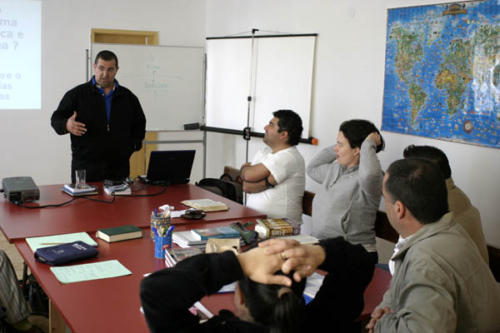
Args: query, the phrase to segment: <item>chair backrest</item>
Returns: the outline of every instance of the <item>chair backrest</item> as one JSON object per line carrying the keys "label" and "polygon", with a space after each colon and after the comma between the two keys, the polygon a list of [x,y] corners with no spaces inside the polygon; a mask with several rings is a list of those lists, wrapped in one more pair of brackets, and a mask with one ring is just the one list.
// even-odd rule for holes
{"label": "chair backrest", "polygon": [[224,169],[224,175],[229,175],[233,181],[237,182],[241,184],[242,182],[240,175],[240,169],[235,168],[230,166],[225,166]]}
{"label": "chair backrest", "polygon": [[500,282],[500,249],[496,248],[492,246],[489,245],[487,246],[489,258],[489,265],[492,272],[497,282]]}
{"label": "chair backrest", "polygon": [[220,179],[212,178],[205,178],[196,183],[196,185],[216,194],[220,195],[226,198],[237,202],[242,203],[242,187],[240,183],[235,182],[231,180],[223,174]]}
{"label": "chair backrest", "polygon": [[315,195],[314,193],[306,190],[304,193],[303,200],[303,214],[310,216],[312,216],[312,202]]}

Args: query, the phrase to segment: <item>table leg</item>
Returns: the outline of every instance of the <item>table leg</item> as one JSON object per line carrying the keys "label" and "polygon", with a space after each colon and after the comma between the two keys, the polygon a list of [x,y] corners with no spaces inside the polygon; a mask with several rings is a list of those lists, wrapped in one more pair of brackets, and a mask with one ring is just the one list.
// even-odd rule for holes
{"label": "table leg", "polygon": [[61,315],[57,309],[49,299],[49,332],[52,333],[65,333],[66,329],[66,325],[64,320]]}

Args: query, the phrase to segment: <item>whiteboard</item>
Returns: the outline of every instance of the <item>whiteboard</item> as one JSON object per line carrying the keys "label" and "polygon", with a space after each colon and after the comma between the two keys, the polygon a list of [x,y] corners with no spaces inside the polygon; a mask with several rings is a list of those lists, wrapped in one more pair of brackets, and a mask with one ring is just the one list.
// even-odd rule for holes
{"label": "whiteboard", "polygon": [[91,61],[93,65],[97,53],[102,50],[109,50],[117,54],[119,67],[116,78],[120,84],[128,88],[138,97],[146,117],[146,130],[182,130],[184,124],[197,122],[203,123],[204,91],[204,47],[163,46],[133,45],[94,43],[91,49]]}
{"label": "whiteboard", "polygon": [[[303,139],[309,137],[312,90],[316,35],[291,35],[287,36],[256,36],[253,40],[249,37],[243,38],[239,37],[207,38],[207,45],[206,126],[228,129],[241,130],[247,126],[247,114],[250,110],[249,125],[254,132],[263,132],[265,126],[272,117],[272,112],[281,109],[290,109],[299,114],[302,120],[304,130],[302,134]],[[246,102],[249,95],[252,99],[251,103]]]}

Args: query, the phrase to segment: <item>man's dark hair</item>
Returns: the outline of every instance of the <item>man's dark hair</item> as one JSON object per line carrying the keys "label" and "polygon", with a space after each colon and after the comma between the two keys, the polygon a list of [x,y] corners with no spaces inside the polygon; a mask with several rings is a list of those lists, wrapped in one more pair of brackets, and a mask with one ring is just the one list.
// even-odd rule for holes
{"label": "man's dark hair", "polygon": [[287,144],[293,146],[298,144],[303,130],[302,124],[302,120],[298,114],[291,110],[278,110],[272,113],[274,117],[278,118],[278,128],[279,126],[278,132],[287,131],[288,133],[288,137]]}
{"label": "man's dark hair", "polygon": [[448,159],[445,153],[441,150],[437,148],[432,146],[422,145],[418,146],[414,145],[410,145],[405,148],[403,154],[405,158],[416,158],[425,159],[437,164],[446,179],[451,177],[451,170]]}
{"label": "man's dark hair", "polygon": [[111,51],[107,50],[101,50],[96,56],[94,64],[96,64],[98,63],[98,59],[103,59],[101,60],[109,61],[114,60],[116,68],[118,68],[118,59],[116,55],[116,54]]}
{"label": "man's dark hair", "polygon": [[[349,142],[351,148],[359,148],[368,135],[374,132],[380,133],[376,126],[371,122],[366,120],[360,119],[351,119],[343,122],[340,126],[339,131],[341,131],[345,137]],[[382,136],[380,135],[381,140],[381,144],[377,146],[376,151],[377,153],[382,150],[383,150],[385,146],[385,142]]]}
{"label": "man's dark hair", "polygon": [[392,202],[401,201],[418,221],[423,224],[437,222],[448,210],[447,191],[444,177],[436,164],[424,159],[411,158],[398,160],[392,163],[387,170],[388,177],[385,183],[385,190],[391,198]]}

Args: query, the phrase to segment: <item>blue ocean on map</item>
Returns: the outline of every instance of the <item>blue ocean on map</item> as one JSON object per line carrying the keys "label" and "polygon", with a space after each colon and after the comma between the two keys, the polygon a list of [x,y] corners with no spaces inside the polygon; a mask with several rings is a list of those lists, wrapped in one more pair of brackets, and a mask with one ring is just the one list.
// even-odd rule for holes
{"label": "blue ocean on map", "polygon": [[498,51],[500,36],[499,18],[500,14],[500,2],[496,0],[479,2],[469,2],[389,9],[388,13],[382,130],[500,148],[500,55]]}

